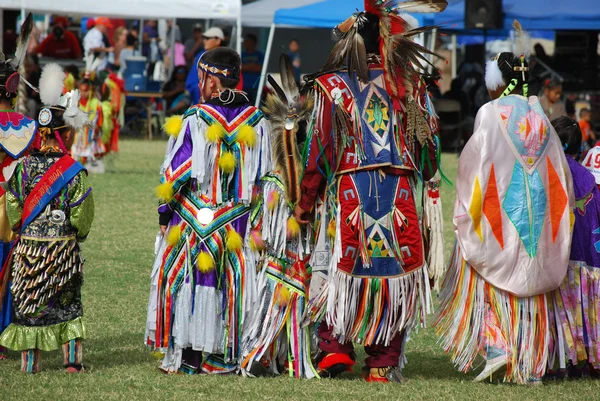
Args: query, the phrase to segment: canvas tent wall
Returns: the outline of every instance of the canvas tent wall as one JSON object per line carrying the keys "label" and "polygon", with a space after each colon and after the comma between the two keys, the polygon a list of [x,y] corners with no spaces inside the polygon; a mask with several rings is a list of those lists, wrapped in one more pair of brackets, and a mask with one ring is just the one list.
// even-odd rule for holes
{"label": "canvas tent wall", "polygon": [[0,9],[17,9],[38,14],[62,14],[66,15],[101,16],[130,19],[172,19],[181,18],[196,19],[225,20],[236,21],[236,36],[237,50],[241,51],[241,0],[167,0],[116,0],[0,0]]}
{"label": "canvas tent wall", "polygon": [[[504,28],[509,30],[514,20],[518,19],[526,30],[600,30],[600,0],[530,0],[526,1],[520,0],[503,0]],[[464,31],[465,0],[449,0],[449,5],[443,13],[432,15],[433,23],[443,25],[443,29],[459,31]]]}

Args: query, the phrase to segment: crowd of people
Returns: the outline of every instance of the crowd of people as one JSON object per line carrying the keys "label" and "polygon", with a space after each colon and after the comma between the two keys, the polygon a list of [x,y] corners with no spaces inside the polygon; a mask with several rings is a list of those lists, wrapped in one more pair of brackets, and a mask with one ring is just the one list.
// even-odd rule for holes
{"label": "crowd of people", "polygon": [[[39,70],[39,57],[67,60],[85,60],[90,56],[96,60],[95,71],[100,74],[114,73],[121,79],[127,79],[127,59],[141,56],[146,58],[148,78],[164,81],[162,90],[167,101],[167,110],[173,110],[173,83],[177,80],[176,75],[181,74],[182,68],[187,68],[189,75],[184,91],[178,93],[176,106],[182,105],[185,100],[188,107],[197,103],[199,99],[197,88],[197,60],[205,51],[228,44],[229,39],[226,33],[219,27],[212,27],[205,31],[203,25],[198,23],[193,25],[190,37],[185,40],[178,25],[172,27],[172,21],[168,21],[167,43],[170,42],[172,32],[175,40],[174,49],[160,40],[156,20],[146,20],[140,32],[137,20],[128,27],[124,21],[101,17],[87,19],[85,34],[78,36],[74,31],[68,18],[61,16],[52,16],[49,33],[44,37],[38,32],[30,41],[28,63]],[[240,86],[247,94],[251,102],[255,101],[265,55],[257,49],[258,39],[256,35],[248,33],[244,38],[242,58],[243,64],[243,82]],[[298,40],[292,40],[289,46],[289,53],[293,60],[296,80],[300,80],[301,63]],[[41,104],[38,98],[34,96],[29,104],[31,110],[25,113],[31,117],[35,116]],[[173,73],[168,76],[170,69]]]}
{"label": "crowd of people", "polygon": [[[581,124],[566,116],[548,117],[557,110],[551,85],[544,99],[529,95],[529,42],[517,21],[514,52],[502,52],[486,62],[485,83],[490,99],[477,112],[474,131],[459,157],[454,218],[456,245],[446,269],[443,258],[439,124],[430,95],[437,77],[424,71],[429,60],[420,46],[407,38],[435,27],[411,28],[395,7],[374,0],[333,29],[338,41],[322,70],[297,83],[298,62],[293,53],[281,55],[281,84],[269,79],[274,88],[261,109],[253,106],[239,84],[260,62],[252,37],[246,44],[247,60],[222,44],[222,30],[209,29],[194,64],[198,102],[186,109],[187,66],[179,65],[168,87],[172,114],[163,126],[169,137],[158,188],[158,227],[145,333],[145,345],[163,354],[160,369],[167,373],[241,374],[252,377],[286,374],[298,378],[336,378],[357,364],[354,345],[363,345],[367,354],[361,376],[368,382],[403,382],[407,341],[433,308],[431,282],[439,289],[440,307],[435,318],[436,333],[459,371],[474,370],[481,356],[486,364],[475,380],[480,382],[500,372],[505,381],[536,386],[545,378],[600,373],[599,273],[600,179],[600,146],[593,146],[583,159],[587,111],[581,111]],[[93,84],[85,80],[69,91],[62,68],[49,64],[40,75],[39,92],[43,106],[35,121],[12,111],[0,113],[13,124],[0,124],[3,163],[15,168],[4,170],[6,221],[0,221],[5,262],[1,276],[3,300],[0,345],[22,353],[22,371],[32,373],[39,371],[40,352],[62,347],[67,372],[82,372],[82,341],[87,335],[81,306],[82,262],[78,243],[88,234],[93,217],[93,203],[83,164],[71,157],[79,132],[85,132],[104,107],[89,96]],[[0,60],[0,99],[8,110],[17,92],[13,74],[26,53],[18,50],[15,61]],[[443,12],[447,3],[424,1],[412,4],[431,12]]]}

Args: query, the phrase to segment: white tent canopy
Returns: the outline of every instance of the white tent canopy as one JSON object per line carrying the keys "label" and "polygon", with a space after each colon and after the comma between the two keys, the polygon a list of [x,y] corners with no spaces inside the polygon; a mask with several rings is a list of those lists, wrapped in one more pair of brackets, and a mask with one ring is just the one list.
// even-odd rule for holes
{"label": "white tent canopy", "polygon": [[315,3],[322,0],[258,0],[249,4],[245,4],[242,8],[242,25],[250,27],[270,27],[273,22],[275,13],[277,10],[285,8],[293,8]]}
{"label": "white tent canopy", "polygon": [[170,0],[166,2],[162,0],[31,0],[0,0],[0,9],[22,9],[40,14],[58,14],[91,16],[98,15],[131,19],[169,19],[176,18],[237,20],[241,14],[241,0]]}

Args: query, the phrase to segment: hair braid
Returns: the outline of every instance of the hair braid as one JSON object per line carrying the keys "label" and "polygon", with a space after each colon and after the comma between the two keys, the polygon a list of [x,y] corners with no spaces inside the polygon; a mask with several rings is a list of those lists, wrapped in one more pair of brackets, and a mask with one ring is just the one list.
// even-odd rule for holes
{"label": "hair braid", "polygon": [[503,94],[503,96],[509,95],[516,90],[519,90],[527,97],[529,76],[529,71],[522,71],[518,69],[521,67],[529,68],[528,64],[524,56],[516,56],[512,53],[508,52],[504,52],[499,55],[497,60],[498,66],[502,74],[503,80],[507,83],[507,87]]}

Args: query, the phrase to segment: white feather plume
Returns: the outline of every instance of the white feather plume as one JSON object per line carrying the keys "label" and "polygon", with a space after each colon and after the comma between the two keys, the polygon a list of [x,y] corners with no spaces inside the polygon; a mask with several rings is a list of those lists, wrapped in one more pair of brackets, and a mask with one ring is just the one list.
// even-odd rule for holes
{"label": "white feather plume", "polygon": [[514,44],[514,53],[516,56],[525,55],[526,58],[529,58],[530,54],[531,54],[532,42],[531,36],[524,30],[522,28],[521,24],[516,20],[514,20],[513,25],[516,32],[516,36]]}
{"label": "white feather plume", "polygon": [[43,68],[40,80],[40,99],[44,105],[58,105],[63,91],[65,74],[62,68],[57,63],[50,63]]}
{"label": "white feather plume", "polygon": [[485,77],[485,81],[487,89],[492,91],[497,89],[502,86],[506,85],[502,76],[502,73],[500,69],[496,60],[489,60],[486,62]]}
{"label": "white feather plume", "polygon": [[65,105],[66,109],[63,115],[64,122],[77,130],[83,127],[88,121],[88,114],[79,109],[80,93],[76,89],[71,91],[64,96],[67,100]]}

